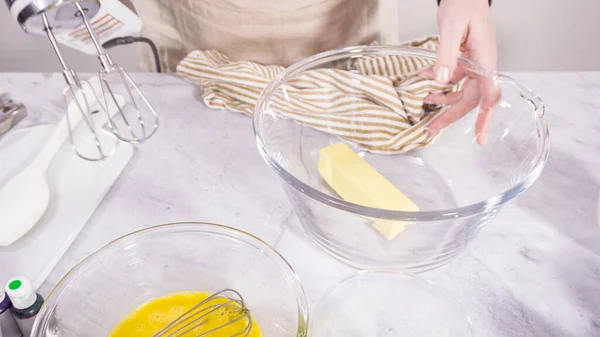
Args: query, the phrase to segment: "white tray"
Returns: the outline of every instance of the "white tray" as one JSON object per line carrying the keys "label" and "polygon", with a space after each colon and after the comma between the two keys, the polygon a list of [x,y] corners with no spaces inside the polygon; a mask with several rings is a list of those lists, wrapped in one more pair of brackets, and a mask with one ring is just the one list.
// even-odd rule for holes
{"label": "white tray", "polygon": [[[15,276],[25,276],[29,278],[36,289],[41,285],[58,262],[87,222],[108,191],[119,176],[133,154],[133,147],[129,144],[120,142],[114,155],[103,162],[89,162],[81,159],[74,154],[69,142],[65,143],[57,153],[46,174],[51,194],[49,207],[44,215],[34,228],[18,241],[7,247],[0,247],[0,287],[3,288],[8,279]],[[47,125],[10,131],[0,138],[0,188],[4,184],[31,161],[54,130],[54,125]],[[23,212],[27,212],[27,205],[22,205]]]}

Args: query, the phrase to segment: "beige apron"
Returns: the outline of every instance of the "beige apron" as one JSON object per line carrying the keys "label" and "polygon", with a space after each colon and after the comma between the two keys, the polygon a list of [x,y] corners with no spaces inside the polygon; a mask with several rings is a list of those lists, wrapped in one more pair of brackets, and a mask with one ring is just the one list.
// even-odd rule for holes
{"label": "beige apron", "polygon": [[[260,63],[287,66],[301,59],[320,52],[340,47],[378,42],[385,44],[398,44],[397,0],[125,0],[131,2],[144,24],[143,35],[153,40],[157,45],[164,71],[174,71],[176,66],[186,55],[194,50],[215,49],[235,60],[242,60]],[[140,46],[140,71],[154,71],[154,60],[147,46]]]}

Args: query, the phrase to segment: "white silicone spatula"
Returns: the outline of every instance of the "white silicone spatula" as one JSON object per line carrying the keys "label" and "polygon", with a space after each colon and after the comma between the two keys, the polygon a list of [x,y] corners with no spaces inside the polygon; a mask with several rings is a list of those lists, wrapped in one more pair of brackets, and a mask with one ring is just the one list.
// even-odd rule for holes
{"label": "white silicone spatula", "polygon": [[[46,171],[56,153],[62,146],[69,136],[69,126],[67,118],[70,117],[71,129],[75,127],[82,119],[82,115],[77,110],[68,108],[67,113],[58,124],[56,130],[40,153],[22,172],[13,178],[6,184],[0,188],[0,246],[8,246],[23,236],[36,224],[46,211],[50,198],[50,191],[46,179]],[[92,98],[86,94],[91,104]]]}
{"label": "white silicone spatula", "polygon": [[[50,193],[45,175],[48,168],[56,153],[62,146],[69,136],[69,127],[66,114],[59,123],[55,131],[44,148],[32,162],[19,174],[13,178],[0,189],[0,246],[8,246],[17,240],[30,230],[39,220],[47,208],[50,197]],[[72,125],[78,124],[81,119],[81,114],[70,114]]]}
{"label": "white silicone spatula", "polygon": [[33,162],[19,174],[12,179],[0,189],[0,246],[5,246],[9,245],[18,239],[31,229],[44,213],[48,205],[50,192],[46,180],[45,173],[52,159],[69,135],[65,116],[49,141]]}

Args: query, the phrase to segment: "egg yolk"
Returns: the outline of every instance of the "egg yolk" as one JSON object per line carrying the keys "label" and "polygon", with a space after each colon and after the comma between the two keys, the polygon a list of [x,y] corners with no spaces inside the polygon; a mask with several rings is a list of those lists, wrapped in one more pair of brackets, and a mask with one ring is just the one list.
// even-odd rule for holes
{"label": "egg yolk", "polygon": [[[143,304],[128,315],[114,328],[108,337],[151,337],[192,308],[208,298],[210,294],[202,292],[186,292],[171,294],[151,300]],[[226,305],[218,306],[227,302],[225,298],[217,298],[210,301],[206,306],[202,306],[194,310],[194,312],[205,309],[205,313],[217,307],[217,309],[209,313],[200,320],[203,324],[198,325],[187,331],[191,326],[178,332],[185,332],[181,337],[194,337],[212,330],[217,329],[209,334],[212,337],[247,336],[241,332],[248,328],[248,324],[252,324],[248,337],[260,337],[261,333],[258,326],[254,320],[243,317],[244,313],[237,303],[230,302]],[[181,324],[174,328],[179,330]]]}

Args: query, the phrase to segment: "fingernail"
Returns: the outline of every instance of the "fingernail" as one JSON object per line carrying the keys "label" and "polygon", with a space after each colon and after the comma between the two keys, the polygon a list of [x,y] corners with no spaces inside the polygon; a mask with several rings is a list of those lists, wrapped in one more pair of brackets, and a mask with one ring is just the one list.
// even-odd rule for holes
{"label": "fingernail", "polygon": [[450,78],[450,69],[449,69],[445,67],[441,67],[437,69],[436,77],[436,81],[440,83],[445,83],[449,82]]}

